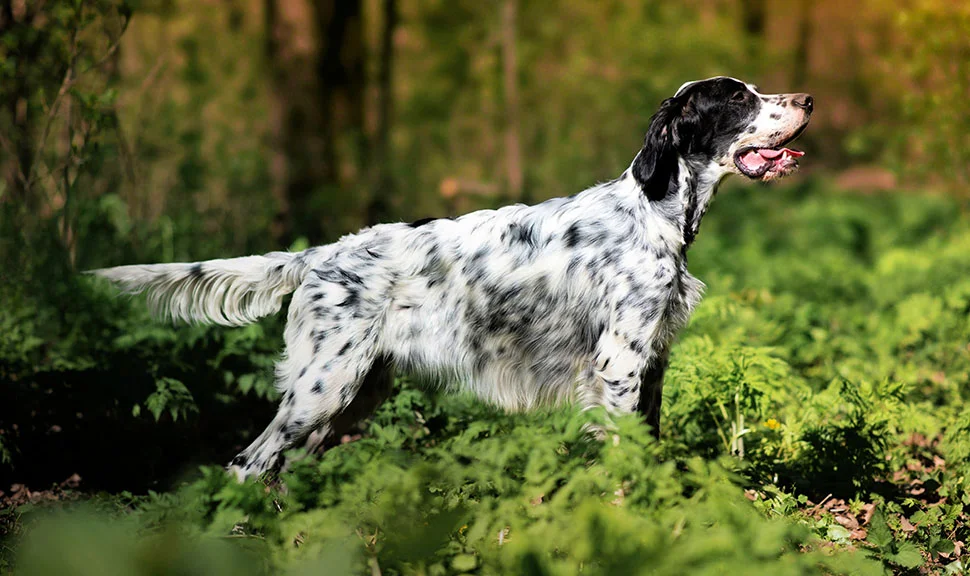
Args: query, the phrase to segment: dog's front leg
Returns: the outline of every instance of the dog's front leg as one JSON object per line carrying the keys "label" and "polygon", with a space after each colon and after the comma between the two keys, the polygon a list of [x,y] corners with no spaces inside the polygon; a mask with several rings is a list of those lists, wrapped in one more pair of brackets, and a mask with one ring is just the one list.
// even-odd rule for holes
{"label": "dog's front leg", "polygon": [[595,404],[602,406],[611,414],[629,414],[635,411],[640,400],[641,374],[649,362],[642,341],[625,337],[624,331],[618,328],[605,330],[600,338],[592,364],[592,371],[597,384],[595,388],[599,393],[595,398]]}
{"label": "dog's front leg", "polygon": [[638,411],[645,416],[646,422],[650,425],[653,436],[658,439],[660,435],[660,420],[662,400],[662,394],[664,374],[668,363],[668,350],[662,352],[655,357],[641,374],[640,381],[640,393],[638,407]]}

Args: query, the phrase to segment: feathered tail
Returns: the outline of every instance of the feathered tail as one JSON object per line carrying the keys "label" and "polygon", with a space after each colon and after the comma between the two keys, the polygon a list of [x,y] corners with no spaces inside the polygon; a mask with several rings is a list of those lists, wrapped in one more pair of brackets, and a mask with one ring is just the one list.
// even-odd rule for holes
{"label": "feathered tail", "polygon": [[301,283],[309,268],[302,253],[275,252],[266,255],[214,260],[195,263],[178,263],[122,266],[95,270],[88,272],[117,283],[125,292],[132,294],[146,292],[149,307],[155,316],[190,322],[213,323],[229,326],[238,326],[255,322],[258,318],[279,312],[283,296],[294,291]]}

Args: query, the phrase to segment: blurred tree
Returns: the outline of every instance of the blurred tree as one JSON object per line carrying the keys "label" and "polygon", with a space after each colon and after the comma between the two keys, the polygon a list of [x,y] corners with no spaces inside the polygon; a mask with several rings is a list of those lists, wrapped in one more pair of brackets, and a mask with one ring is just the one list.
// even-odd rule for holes
{"label": "blurred tree", "polygon": [[518,83],[517,74],[518,68],[516,52],[516,25],[518,6],[517,0],[505,0],[502,6],[501,30],[505,121],[505,157],[508,193],[516,200],[522,197],[523,178],[520,140]]}
{"label": "blurred tree", "polygon": [[265,7],[267,59],[273,75],[274,131],[278,156],[274,162],[277,183],[274,194],[280,207],[274,234],[280,242],[289,243],[297,236],[306,236],[312,242],[321,242],[334,232],[327,230],[328,216],[318,200],[323,196],[334,194],[347,181],[355,181],[366,162],[368,154],[364,131],[365,52],[361,0],[326,0],[310,3],[305,0],[266,0]]}
{"label": "blurred tree", "polygon": [[756,58],[760,56],[765,35],[766,19],[766,0],[740,0],[742,27],[747,36],[748,44],[749,56]]}
{"label": "blurred tree", "polygon": [[390,218],[391,200],[394,192],[393,169],[391,165],[393,161],[390,152],[390,140],[394,95],[393,74],[394,52],[394,35],[398,25],[399,14],[396,0],[383,0],[382,5],[383,22],[381,27],[378,78],[377,128],[373,140],[372,166],[371,173],[373,182],[366,211],[367,224],[375,224]]}
{"label": "blurred tree", "polygon": [[266,52],[272,80],[273,136],[275,141],[276,155],[273,161],[274,181],[274,196],[278,203],[278,212],[273,231],[276,241],[285,245],[302,233],[311,233],[315,236],[323,235],[318,225],[314,231],[309,230],[307,224],[312,218],[309,212],[308,200],[311,194],[321,186],[336,183],[335,152],[324,139],[324,112],[319,106],[314,66],[317,56],[311,30],[307,26],[312,20],[306,0],[266,0],[264,10],[266,25]]}
{"label": "blurred tree", "polygon": [[[900,122],[893,122],[890,150],[894,162],[905,172],[922,175],[936,182],[951,185],[966,195],[970,181],[970,109],[964,104],[970,89],[970,3],[945,0],[921,0],[906,6],[883,5],[894,25],[895,41],[885,58],[883,95],[897,92],[902,105]],[[898,86],[907,86],[908,90],[899,91]]]}
{"label": "blurred tree", "polygon": [[[33,172],[34,146],[32,128],[39,115],[36,104],[31,97],[32,92],[45,89],[50,90],[50,76],[30,65],[47,46],[49,32],[36,22],[42,12],[35,3],[29,6],[9,0],[2,0],[0,4],[0,34],[6,41],[1,53],[4,61],[1,89],[3,98],[0,102],[0,141],[3,145],[3,174],[8,193],[13,201],[21,203],[29,213],[37,209],[37,198],[30,193],[29,180]],[[36,86],[40,79],[47,80],[46,86]]]}
{"label": "blurred tree", "polygon": [[[335,181],[355,176],[355,170],[361,165],[366,165],[367,147],[364,135],[364,113],[365,65],[366,57],[363,30],[362,0],[325,0],[314,2],[317,28],[320,45],[320,54],[317,65],[317,73],[319,81],[319,103],[324,112],[323,135],[331,165],[328,169]],[[350,149],[346,151],[348,158],[341,158],[338,152],[341,137],[345,137],[352,143]]]}
{"label": "blurred tree", "polygon": [[811,8],[815,3],[811,0],[799,0],[798,18],[792,69],[791,89],[795,91],[805,87],[809,69],[809,49],[811,45],[811,37],[813,25]]}
{"label": "blurred tree", "polygon": [[[105,0],[66,3],[20,2],[0,1],[0,117],[0,159],[6,192],[3,197],[13,206],[3,214],[19,220],[17,229],[26,239],[36,224],[51,216],[59,218],[59,241],[73,259],[75,253],[74,224],[79,215],[77,211],[78,191],[74,186],[82,176],[97,174],[101,168],[107,133],[117,132],[117,116],[112,112],[116,92],[109,87],[112,80],[111,63],[120,38],[129,23],[130,11],[125,1]],[[60,133],[60,143],[51,144],[54,135]]]}

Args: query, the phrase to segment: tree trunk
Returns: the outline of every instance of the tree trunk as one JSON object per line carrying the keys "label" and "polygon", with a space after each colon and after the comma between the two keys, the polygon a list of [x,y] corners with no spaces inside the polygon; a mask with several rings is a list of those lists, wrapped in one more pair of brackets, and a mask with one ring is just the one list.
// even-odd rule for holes
{"label": "tree trunk", "polygon": [[324,113],[324,143],[328,151],[329,167],[335,182],[340,180],[342,167],[337,153],[338,137],[343,133],[348,133],[355,141],[360,165],[365,165],[368,154],[364,132],[365,57],[361,0],[324,0],[316,2],[317,28],[321,44],[321,50],[317,68],[317,78],[319,85],[318,101]]}
{"label": "tree trunk", "polygon": [[32,26],[33,17],[24,13],[24,8],[19,15],[15,13],[12,0],[1,0],[0,5],[0,36],[16,33],[21,41],[12,56],[18,70],[13,79],[0,88],[2,96],[0,114],[0,131],[3,175],[10,198],[24,208],[28,215],[36,213],[37,206],[31,193],[29,183],[33,167],[33,148],[31,138],[30,88],[27,84],[25,66],[32,62],[39,40],[27,41],[28,34],[15,32],[16,28],[28,28]]}
{"label": "tree trunk", "polygon": [[377,129],[374,137],[373,152],[371,156],[373,180],[371,194],[366,213],[367,224],[371,225],[379,223],[390,217],[390,199],[393,193],[392,162],[390,155],[390,129],[392,121],[393,103],[393,58],[394,54],[393,39],[398,20],[396,0],[383,0],[383,24],[382,28],[378,77],[378,106]]}
{"label": "tree trunk", "polygon": [[[329,214],[323,213],[319,195],[335,193],[341,185],[337,137],[344,126],[336,121],[349,115],[359,125],[363,125],[363,58],[359,0],[318,0],[310,4],[305,0],[266,0],[267,56],[272,70],[275,96],[274,109],[274,133],[277,155],[273,162],[274,174],[278,180],[275,191],[279,203],[278,232],[281,243],[289,243],[303,235],[313,244],[327,240]],[[349,85],[354,96],[342,99],[336,96]]]}
{"label": "tree trunk", "polygon": [[516,201],[522,198],[523,178],[519,130],[519,109],[517,83],[516,26],[517,12],[517,0],[505,0],[502,9],[502,51],[505,118],[505,158],[508,192]]}
{"label": "tree trunk", "polygon": [[764,42],[766,23],[766,0],[740,0],[742,24],[746,36],[749,53],[749,57],[753,58],[757,58]]}
{"label": "tree trunk", "polygon": [[794,59],[792,69],[792,90],[799,90],[804,88],[808,76],[809,48],[811,44],[812,25],[811,0],[799,0],[799,18],[794,51]]}
{"label": "tree trunk", "polygon": [[765,24],[766,0],[741,0],[742,23],[745,32],[750,36],[756,38],[763,38],[765,30]]}
{"label": "tree trunk", "polygon": [[287,135],[284,129],[287,110],[286,74],[281,62],[278,37],[285,37],[280,22],[277,0],[265,0],[264,5],[265,46],[266,60],[270,69],[274,92],[274,97],[270,99],[271,139],[272,156],[270,162],[270,172],[272,179],[271,192],[276,204],[275,212],[270,231],[275,244],[282,246],[290,243],[292,232],[286,182],[288,174],[287,158],[283,144]]}

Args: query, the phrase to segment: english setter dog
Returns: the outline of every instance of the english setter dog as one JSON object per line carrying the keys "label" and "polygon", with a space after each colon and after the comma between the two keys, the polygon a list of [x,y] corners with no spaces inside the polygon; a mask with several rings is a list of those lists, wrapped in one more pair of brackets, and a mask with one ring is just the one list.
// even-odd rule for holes
{"label": "english setter dog", "polygon": [[175,319],[238,326],[277,312],[285,295],[293,292],[285,334],[285,353],[276,370],[282,403],[267,430],[231,461],[230,468],[241,480],[283,466],[283,451],[303,444],[312,452],[350,420],[368,412],[389,392],[390,368],[433,375],[507,410],[526,410],[537,406],[573,402],[584,408],[601,406],[614,415],[639,411],[658,435],[663,377],[673,336],[685,325],[705,286],[687,271],[687,252],[722,179],[733,172],[763,182],[792,173],[803,153],[784,147],[806,128],[814,106],[809,94],[760,94],[754,86],[726,76],[686,83],[652,116],[642,149],[620,177],[567,198],[474,212],[460,217],[378,225],[306,251],[198,262],[124,266],[93,271],[132,293],[144,291],[154,313]]}

